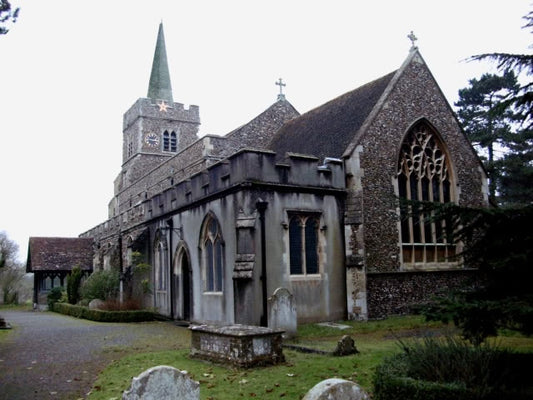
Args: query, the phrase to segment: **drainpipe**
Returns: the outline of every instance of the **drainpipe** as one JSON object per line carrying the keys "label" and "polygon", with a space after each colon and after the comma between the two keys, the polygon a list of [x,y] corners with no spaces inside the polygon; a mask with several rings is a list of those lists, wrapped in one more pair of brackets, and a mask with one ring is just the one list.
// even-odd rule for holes
{"label": "drainpipe", "polygon": [[266,244],[265,221],[265,212],[269,203],[259,199],[256,204],[256,207],[259,212],[260,228],[261,256],[261,263],[262,267],[261,270],[262,296],[262,305],[263,311],[260,322],[261,326],[267,327],[268,326],[267,291],[267,281],[266,258]]}
{"label": "drainpipe", "polygon": [[172,217],[166,221],[169,231],[169,272],[168,276],[169,280],[168,281],[170,293],[170,310],[171,318],[174,319],[174,288],[172,276],[173,266],[173,240],[172,242],[173,234],[173,222]]}
{"label": "drainpipe", "polygon": [[123,305],[124,279],[123,261],[122,246],[122,233],[119,229],[118,245],[119,249],[119,268],[120,272],[119,291],[119,303]]}

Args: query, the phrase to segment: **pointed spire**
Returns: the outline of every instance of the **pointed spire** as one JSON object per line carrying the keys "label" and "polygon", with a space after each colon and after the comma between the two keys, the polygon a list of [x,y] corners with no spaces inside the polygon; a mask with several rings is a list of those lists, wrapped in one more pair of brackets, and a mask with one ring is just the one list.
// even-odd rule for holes
{"label": "pointed spire", "polygon": [[163,24],[161,21],[159,28],[155,51],[153,61],[147,97],[156,100],[165,100],[172,104],[173,102],[171,83],[167,59],[163,28]]}

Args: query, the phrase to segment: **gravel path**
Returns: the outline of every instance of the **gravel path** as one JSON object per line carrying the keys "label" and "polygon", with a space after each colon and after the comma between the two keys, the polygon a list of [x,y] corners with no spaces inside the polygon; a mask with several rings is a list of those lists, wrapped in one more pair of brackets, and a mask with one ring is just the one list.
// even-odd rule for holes
{"label": "gravel path", "polygon": [[140,352],[182,348],[189,345],[190,339],[188,330],[167,322],[127,323],[98,323],[74,318],[50,312],[16,311],[1,310],[1,316],[13,326],[13,330],[0,332],[0,399],[82,399],[86,397],[101,370],[113,360],[133,352]]}

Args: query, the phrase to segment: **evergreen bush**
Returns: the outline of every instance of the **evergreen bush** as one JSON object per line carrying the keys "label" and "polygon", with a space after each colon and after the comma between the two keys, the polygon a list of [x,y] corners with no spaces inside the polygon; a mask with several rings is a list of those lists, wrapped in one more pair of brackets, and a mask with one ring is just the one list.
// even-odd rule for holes
{"label": "evergreen bush", "polygon": [[80,297],[80,287],[83,275],[82,269],[78,266],[72,268],[71,274],[67,278],[67,296],[69,304],[75,304],[79,301]]}
{"label": "evergreen bush", "polygon": [[119,291],[119,274],[117,270],[110,270],[96,271],[87,278],[81,287],[81,297],[86,301],[90,301],[94,299],[106,300],[116,298]]}
{"label": "evergreen bush", "polygon": [[48,308],[51,310],[53,310],[56,303],[58,303],[61,299],[63,295],[63,288],[61,287],[55,287],[50,290],[50,291],[47,296],[47,300]]}
{"label": "evergreen bush", "polygon": [[493,400],[506,398],[521,399],[531,398],[529,394],[532,388],[527,376],[528,366],[533,360],[533,354],[519,354],[487,345],[479,346],[470,346],[466,342],[450,338],[442,340],[431,338],[418,343],[407,345],[401,343],[403,352],[384,361],[378,368],[374,377],[374,399],[379,400],[397,400],[401,399],[422,400],[442,400],[446,399],[463,400]]}

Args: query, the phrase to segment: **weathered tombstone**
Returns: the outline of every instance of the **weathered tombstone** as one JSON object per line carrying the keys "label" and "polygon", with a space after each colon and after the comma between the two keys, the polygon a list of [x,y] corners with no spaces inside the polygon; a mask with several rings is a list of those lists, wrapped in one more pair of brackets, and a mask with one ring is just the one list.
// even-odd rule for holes
{"label": "weathered tombstone", "polygon": [[99,299],[94,299],[92,300],[91,300],[88,306],[90,307],[88,308],[93,310],[96,309],[101,309],[105,302]]}
{"label": "weathered tombstone", "polygon": [[145,371],[138,376],[133,378],[130,389],[124,392],[122,398],[124,400],[149,400],[166,399],[171,400],[175,399],[186,400],[200,400],[200,391],[199,382],[192,380],[186,371],[181,371],[173,367],[167,366],[156,366]]}
{"label": "weathered tombstone", "polygon": [[5,321],[6,320],[2,317],[0,317],[0,329],[11,329],[11,325]]}
{"label": "weathered tombstone", "polygon": [[336,348],[333,353],[333,355],[338,356],[344,356],[358,353],[358,351],[355,346],[355,342],[354,342],[353,338],[348,335],[344,335],[338,342]]}
{"label": "weathered tombstone", "polygon": [[297,332],[297,313],[293,295],[285,288],[280,287],[275,290],[273,295],[268,298],[268,327],[275,330],[281,330],[285,331],[282,337],[287,338],[295,336]]}
{"label": "weathered tombstone", "polygon": [[332,399],[339,400],[368,400],[369,397],[356,383],[342,379],[332,378],[320,382],[316,385],[306,394],[302,400],[328,400]]}

